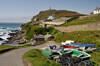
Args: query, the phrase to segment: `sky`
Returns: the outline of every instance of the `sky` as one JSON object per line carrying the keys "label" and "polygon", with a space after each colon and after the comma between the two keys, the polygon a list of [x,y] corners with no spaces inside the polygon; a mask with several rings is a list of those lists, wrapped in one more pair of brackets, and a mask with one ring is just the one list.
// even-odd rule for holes
{"label": "sky", "polygon": [[[39,13],[40,11],[49,9],[51,7],[52,9],[56,9],[61,10],[59,9],[63,10],[67,10],[76,11],[76,12],[88,14],[89,13],[94,9],[96,8],[96,6],[100,7],[100,0],[0,0],[0,22],[4,21],[5,22],[9,22],[11,20],[13,22],[15,18],[16,23],[18,20],[18,18],[22,18],[21,22],[22,20],[24,23],[23,18],[27,18],[27,17],[31,19],[32,17],[33,16]],[[27,19],[26,20],[27,22]],[[20,20],[19,21],[20,23]]]}

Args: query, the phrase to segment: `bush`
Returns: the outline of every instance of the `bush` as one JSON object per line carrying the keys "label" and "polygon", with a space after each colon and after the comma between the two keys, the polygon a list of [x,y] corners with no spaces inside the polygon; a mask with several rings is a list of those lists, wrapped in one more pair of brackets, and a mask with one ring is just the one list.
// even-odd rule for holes
{"label": "bush", "polygon": [[35,30],[37,30],[41,27],[39,26],[35,26],[27,24],[26,23],[24,30],[25,28],[26,33],[25,37],[27,40],[31,40],[34,36],[35,32]]}
{"label": "bush", "polygon": [[38,34],[44,34],[42,35],[48,34],[52,34],[53,35],[59,32],[59,31],[55,29],[52,27],[45,28],[41,27],[39,28],[34,30],[35,33]]}

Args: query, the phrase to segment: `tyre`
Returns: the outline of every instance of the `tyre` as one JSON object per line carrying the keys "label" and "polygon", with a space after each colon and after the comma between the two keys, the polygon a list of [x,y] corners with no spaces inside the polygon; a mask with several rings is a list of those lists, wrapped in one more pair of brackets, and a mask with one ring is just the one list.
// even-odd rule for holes
{"label": "tyre", "polygon": [[67,63],[62,63],[62,66],[71,66],[71,63],[65,62]]}
{"label": "tyre", "polygon": [[73,57],[72,60],[73,63],[78,63],[82,61],[82,59],[78,57]]}
{"label": "tyre", "polygon": [[58,59],[55,59],[56,62],[60,63],[60,59],[56,58]]}
{"label": "tyre", "polygon": [[94,63],[93,62],[89,60],[86,60],[84,61],[88,63],[88,66],[94,66]]}
{"label": "tyre", "polygon": [[53,60],[53,57],[51,56],[48,57],[49,60]]}
{"label": "tyre", "polygon": [[68,63],[64,66],[72,66],[70,65],[72,64]]}
{"label": "tyre", "polygon": [[63,62],[71,62],[71,58],[69,57],[60,57],[60,60]]}
{"label": "tyre", "polygon": [[82,61],[77,65],[80,66],[88,66],[87,62],[83,61]]}
{"label": "tyre", "polygon": [[66,56],[65,61],[70,63],[71,61],[70,57],[67,57]]}

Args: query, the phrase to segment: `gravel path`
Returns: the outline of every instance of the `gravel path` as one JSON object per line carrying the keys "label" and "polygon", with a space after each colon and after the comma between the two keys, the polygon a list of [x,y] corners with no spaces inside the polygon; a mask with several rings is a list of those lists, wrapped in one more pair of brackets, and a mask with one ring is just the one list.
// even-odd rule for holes
{"label": "gravel path", "polygon": [[25,53],[30,50],[35,48],[36,49],[40,49],[47,46],[47,43],[45,43],[45,44],[33,47],[23,48],[10,51],[6,53],[0,55],[0,66],[24,66],[23,59],[22,58],[24,54]]}

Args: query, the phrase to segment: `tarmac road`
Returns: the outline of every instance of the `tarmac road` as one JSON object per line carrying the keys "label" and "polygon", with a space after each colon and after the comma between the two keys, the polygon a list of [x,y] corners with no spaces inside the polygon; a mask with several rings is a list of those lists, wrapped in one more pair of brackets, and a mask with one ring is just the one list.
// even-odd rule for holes
{"label": "tarmac road", "polygon": [[47,47],[47,43],[40,45],[26,48],[16,49],[5,53],[0,55],[0,66],[24,66],[24,63],[22,58],[24,54],[25,53],[30,50],[33,49],[40,49],[44,47]]}

